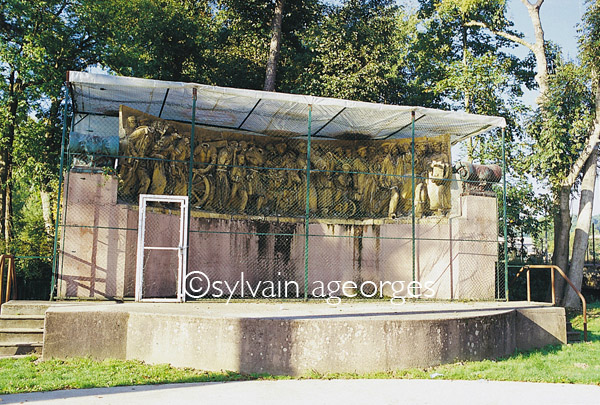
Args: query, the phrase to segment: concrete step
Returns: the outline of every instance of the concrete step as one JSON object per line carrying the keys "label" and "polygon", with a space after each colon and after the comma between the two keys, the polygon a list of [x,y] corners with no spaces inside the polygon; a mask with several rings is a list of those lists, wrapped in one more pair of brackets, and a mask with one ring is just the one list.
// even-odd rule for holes
{"label": "concrete step", "polygon": [[113,305],[117,303],[116,301],[97,300],[79,301],[44,301],[12,300],[2,304],[0,315],[44,315],[46,311],[49,307],[70,307],[76,305],[86,306],[95,305],[103,306],[108,305]]}
{"label": "concrete step", "polygon": [[0,315],[0,329],[23,328],[31,328],[44,329],[44,315]]}
{"label": "concrete step", "polygon": [[45,312],[53,303],[49,301],[26,301],[12,300],[2,304],[0,315],[43,315]]}
{"label": "concrete step", "polygon": [[10,355],[0,355],[0,360],[5,359],[16,359],[25,358],[29,356],[34,353],[32,353],[30,354]]}
{"label": "concrete step", "polygon": [[38,342],[26,342],[24,343],[0,343],[0,357],[9,357],[25,355],[36,354],[42,354],[43,344]]}
{"label": "concrete step", "polygon": [[43,343],[43,337],[44,329],[36,328],[4,328],[0,330],[0,343],[11,343],[32,342]]}

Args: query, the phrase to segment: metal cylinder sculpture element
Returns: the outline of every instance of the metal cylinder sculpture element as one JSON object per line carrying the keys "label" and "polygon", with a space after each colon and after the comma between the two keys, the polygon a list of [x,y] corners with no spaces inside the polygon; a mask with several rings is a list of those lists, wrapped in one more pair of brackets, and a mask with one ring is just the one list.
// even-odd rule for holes
{"label": "metal cylinder sculpture element", "polygon": [[493,183],[499,182],[502,177],[502,170],[501,166],[495,164],[485,165],[474,164],[469,162],[458,162],[455,166],[455,171],[459,174],[460,178],[463,182],[463,193],[466,194],[485,195],[494,196],[495,194],[491,187]]}
{"label": "metal cylinder sculpture element", "polygon": [[110,167],[114,165],[114,156],[119,156],[119,135],[112,136],[87,134],[76,132],[71,132],[69,138],[69,143],[68,147],[69,153],[75,156],[74,166],[78,166],[97,167],[97,168],[109,166]]}
{"label": "metal cylinder sculpture element", "polygon": [[69,138],[69,152],[75,154],[111,156],[118,156],[119,148],[119,136],[117,135],[112,136],[102,135],[102,136],[77,132],[71,132]]}

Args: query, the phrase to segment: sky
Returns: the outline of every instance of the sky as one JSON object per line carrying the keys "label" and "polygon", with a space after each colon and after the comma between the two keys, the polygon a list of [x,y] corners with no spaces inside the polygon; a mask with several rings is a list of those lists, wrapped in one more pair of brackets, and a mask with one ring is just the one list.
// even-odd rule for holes
{"label": "sky", "polygon": [[[584,0],[546,0],[540,10],[542,26],[545,32],[546,39],[558,43],[563,49],[564,55],[573,58],[577,58],[577,24],[580,22],[585,10]],[[525,34],[527,39],[533,42],[533,31],[531,22],[526,7],[522,4],[521,0],[509,0],[509,11],[508,16],[515,24],[515,28]]]}
{"label": "sky", "polygon": [[[578,54],[578,39],[577,26],[580,22],[585,10],[584,0],[546,0],[540,10],[542,27],[544,31],[546,39],[558,44],[562,48],[564,57],[568,59],[577,60]],[[525,34],[525,39],[530,42],[534,42],[533,29],[531,21],[526,8],[520,0],[508,0],[509,7],[508,18],[513,21],[515,25],[515,29]],[[513,50],[518,56],[526,56],[528,52],[526,48],[519,46]],[[525,101],[529,104],[534,104],[536,95],[534,91],[526,95]]]}

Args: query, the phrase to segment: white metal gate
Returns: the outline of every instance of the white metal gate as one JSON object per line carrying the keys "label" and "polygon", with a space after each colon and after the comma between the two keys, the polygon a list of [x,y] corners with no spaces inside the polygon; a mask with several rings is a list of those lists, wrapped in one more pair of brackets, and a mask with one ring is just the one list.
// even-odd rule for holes
{"label": "white metal gate", "polygon": [[[139,217],[137,251],[135,301],[185,302],[184,281],[184,272],[187,266],[187,241],[188,235],[187,228],[188,196],[175,196],[140,194],[139,199]],[[148,202],[156,203],[156,207],[149,212]],[[178,210],[173,210],[172,206],[180,205]]]}

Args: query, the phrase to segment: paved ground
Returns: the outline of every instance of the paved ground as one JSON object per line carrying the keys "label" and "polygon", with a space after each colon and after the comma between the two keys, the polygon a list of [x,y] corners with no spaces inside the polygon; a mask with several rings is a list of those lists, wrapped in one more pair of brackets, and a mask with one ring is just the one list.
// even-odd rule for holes
{"label": "paved ground", "polygon": [[600,404],[600,386],[509,382],[422,380],[286,380],[282,381],[254,381],[238,382],[181,384],[58,391],[41,393],[0,395],[0,404],[30,403],[39,404],[120,404],[140,405],[165,404],[284,404],[288,405],[305,404],[325,405],[340,404],[346,405],[359,404],[442,404],[446,405],[459,404],[545,404]]}

